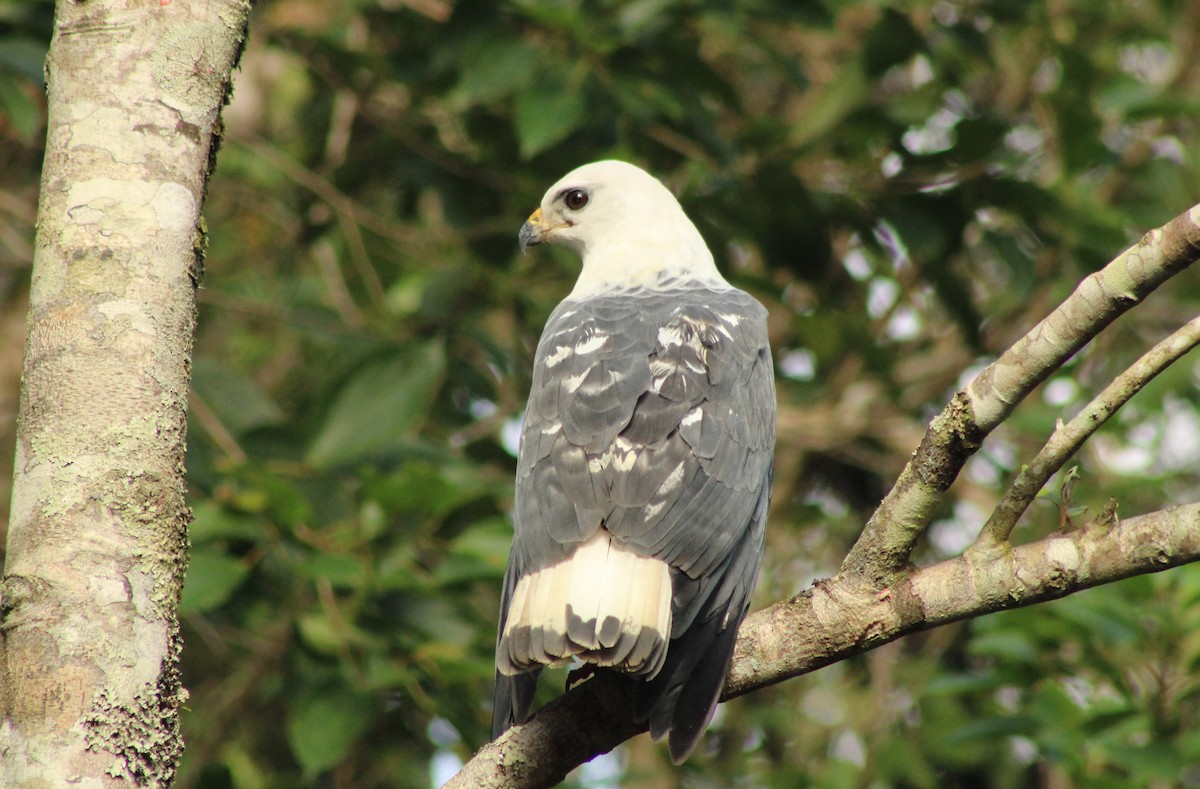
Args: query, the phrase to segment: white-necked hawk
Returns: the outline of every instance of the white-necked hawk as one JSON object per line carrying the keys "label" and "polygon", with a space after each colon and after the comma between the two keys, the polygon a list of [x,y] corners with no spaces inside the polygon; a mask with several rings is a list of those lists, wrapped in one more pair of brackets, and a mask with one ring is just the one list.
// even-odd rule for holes
{"label": "white-necked hawk", "polygon": [[669,753],[677,763],[693,752],[714,710],[758,573],[769,499],[775,431],[775,394],[764,307],[723,279],[703,239],[668,189],[642,169],[618,161],[602,161],[578,168],[551,187],[520,233],[520,246],[557,242],[580,252],[583,268],[573,292],[552,313],[537,348],[531,393],[524,416],[516,482],[515,531],[500,610],[493,737],[528,717],[540,668],[576,659],[638,677],[637,712],[656,739],[669,735]]}

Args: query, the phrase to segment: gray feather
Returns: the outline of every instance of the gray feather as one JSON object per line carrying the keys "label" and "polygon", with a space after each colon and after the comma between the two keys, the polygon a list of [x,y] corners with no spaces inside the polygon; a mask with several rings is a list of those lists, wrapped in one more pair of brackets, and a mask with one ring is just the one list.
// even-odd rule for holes
{"label": "gray feather", "polygon": [[[665,652],[649,632],[634,636],[609,623],[567,616],[570,639],[587,639],[634,662],[644,661],[648,677],[638,705],[657,735],[670,731],[673,758],[694,748],[715,703],[734,642],[733,634],[747,610],[761,555],[775,433],[775,395],[763,307],[743,291],[682,288],[663,291],[629,291],[562,303],[549,319],[536,353],[531,396],[523,422],[515,504],[515,535],[504,606],[518,578],[562,561],[602,528],[630,551],[667,562],[673,569],[672,639]],[[497,683],[497,714],[510,722],[523,719],[533,699],[529,685],[511,677]],[[556,635],[540,633],[546,653],[563,647]]]}

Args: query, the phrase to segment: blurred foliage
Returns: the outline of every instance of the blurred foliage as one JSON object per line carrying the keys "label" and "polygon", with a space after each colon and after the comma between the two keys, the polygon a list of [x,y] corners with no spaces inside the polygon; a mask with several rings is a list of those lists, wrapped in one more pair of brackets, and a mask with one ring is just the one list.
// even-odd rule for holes
{"label": "blurred foliage", "polygon": [[[780,428],[776,492],[759,602],[766,605],[830,573],[950,392],[1123,247],[1196,202],[1200,188],[1200,4],[1177,0],[1134,2],[671,0],[454,3],[447,0],[260,0],[205,210],[211,235],[196,349],[189,469],[195,520],[183,615],[190,700],[180,787],[426,786],[487,739],[495,613],[509,537],[514,428],[528,388],[531,354],[544,318],[571,286],[578,264],[562,249],[517,254],[515,232],[548,185],[577,164],[609,156],[638,161],[675,187],[731,278],[768,304],[779,376]],[[722,707],[702,752],[676,771],[658,748],[638,739],[573,777],[587,785],[890,787],[1200,787],[1200,573],[1187,568],[1098,589],[1045,606],[940,628]],[[923,563],[955,555],[970,539],[1003,487],[1054,426],[1149,345],[1197,312],[1196,279],[1185,275],[1077,355],[996,433],[965,471],[918,556]],[[1113,495],[1126,515],[1200,497],[1200,367],[1186,360],[1141,394],[1080,456],[1071,507],[1096,511]],[[48,1],[0,0],[0,298],[19,315],[27,283],[45,104],[39,79],[52,15]],[[14,409],[22,328],[4,323],[0,409]],[[1017,532],[1026,541],[1058,528],[1057,482]]]}

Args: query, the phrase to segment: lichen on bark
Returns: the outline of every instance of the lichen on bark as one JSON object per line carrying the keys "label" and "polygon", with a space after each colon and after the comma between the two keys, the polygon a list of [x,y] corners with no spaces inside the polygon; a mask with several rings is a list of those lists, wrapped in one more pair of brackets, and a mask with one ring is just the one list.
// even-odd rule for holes
{"label": "lichen on bark", "polygon": [[79,784],[94,786],[167,786],[182,752],[178,711],[186,696],[178,669],[181,645],[176,615],[187,559],[184,447],[195,302],[199,215],[232,69],[244,43],[248,4],[245,0],[163,5],[94,0],[85,3],[59,2],[46,73],[50,109],[39,209],[5,578],[0,583],[0,784],[6,787]]}
{"label": "lichen on bark", "polygon": [[90,709],[83,718],[87,747],[91,750],[113,755],[115,759],[107,770],[108,776],[130,780],[135,786],[168,786],[172,783],[183,747],[177,710],[189,697],[181,683],[178,662],[180,642],[177,629],[171,636],[175,646],[172,654],[160,667],[158,683],[144,685],[137,690],[130,702],[123,702],[105,687],[97,692]]}

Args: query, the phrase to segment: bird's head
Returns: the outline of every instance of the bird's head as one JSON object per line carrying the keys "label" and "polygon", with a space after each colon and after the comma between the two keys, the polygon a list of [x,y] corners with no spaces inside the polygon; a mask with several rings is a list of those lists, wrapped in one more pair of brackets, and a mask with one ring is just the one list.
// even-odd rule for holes
{"label": "bird's head", "polygon": [[586,164],[568,173],[546,192],[539,207],[522,226],[519,235],[520,249],[543,243],[564,245],[580,254],[584,262],[579,287],[601,289],[649,284],[664,273],[699,276],[719,280],[712,258],[700,235],[670,191],[661,182],[643,170],[625,162],[608,160]]}
{"label": "bird's head", "polygon": [[546,192],[539,207],[522,226],[519,239],[522,249],[541,243],[560,243],[583,254],[617,231],[624,235],[653,234],[664,225],[680,219],[690,224],[675,198],[661,182],[640,168],[622,161],[606,160],[583,165],[567,174]]}

